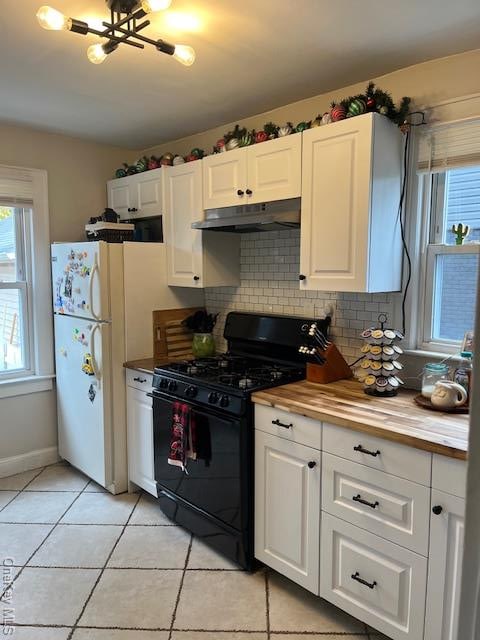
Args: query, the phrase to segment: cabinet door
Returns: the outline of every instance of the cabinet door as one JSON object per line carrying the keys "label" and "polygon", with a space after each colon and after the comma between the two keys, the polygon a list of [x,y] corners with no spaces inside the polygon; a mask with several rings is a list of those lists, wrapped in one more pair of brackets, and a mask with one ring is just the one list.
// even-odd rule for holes
{"label": "cabinet door", "polygon": [[307,130],[303,135],[301,252],[300,260],[300,289],[332,291],[367,291],[370,195],[371,176],[373,119],[368,115],[349,119],[326,126]]}
{"label": "cabinet door", "polygon": [[162,169],[157,169],[145,172],[136,176],[136,181],[135,185],[136,189],[138,206],[138,212],[135,213],[135,217],[144,217],[161,215],[162,211],[162,180],[161,182]]}
{"label": "cabinet door", "polygon": [[138,203],[135,189],[132,178],[136,176],[128,176],[128,177],[112,180],[107,183],[107,198],[108,206],[116,211],[122,220],[129,219],[132,217],[131,208],[138,208]]}
{"label": "cabinet door", "polygon": [[248,200],[245,194],[247,187],[247,149],[243,148],[209,156],[202,160],[203,170],[203,208],[208,209],[225,207],[244,204]]}
{"label": "cabinet door", "polygon": [[310,591],[318,595],[319,591],[319,535],[320,513],[320,452],[310,448],[260,431],[255,431],[255,556],[260,560]]}
{"label": "cabinet door", "polygon": [[202,164],[199,160],[174,167],[162,168],[163,176],[164,206],[164,230],[167,248],[167,264],[168,284],[172,286],[201,287],[205,286],[203,282],[202,232],[191,228],[192,222],[202,218]]}
{"label": "cabinet door", "polygon": [[246,197],[249,204],[273,201],[301,197],[301,164],[302,134],[295,134],[252,146],[247,148],[247,186]]}
{"label": "cabinet door", "polygon": [[153,495],[157,495],[156,485],[154,475],[153,420],[152,400],[144,390],[141,391],[132,387],[127,387],[127,422],[128,444],[128,464],[129,480],[147,491]]}
{"label": "cabinet door", "polygon": [[458,618],[460,599],[464,530],[464,522],[465,500],[432,488],[432,508],[441,507],[441,512],[437,514],[432,510],[430,533],[430,557],[427,590],[427,602],[425,640],[456,640],[457,636]]}

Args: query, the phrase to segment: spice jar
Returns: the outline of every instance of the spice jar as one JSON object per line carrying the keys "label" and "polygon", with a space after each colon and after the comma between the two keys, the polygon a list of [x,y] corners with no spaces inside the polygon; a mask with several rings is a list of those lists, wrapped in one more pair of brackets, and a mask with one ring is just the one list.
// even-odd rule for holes
{"label": "spice jar", "polygon": [[436,383],[440,380],[448,378],[449,370],[447,365],[440,363],[427,363],[423,369],[422,386],[421,395],[430,399]]}

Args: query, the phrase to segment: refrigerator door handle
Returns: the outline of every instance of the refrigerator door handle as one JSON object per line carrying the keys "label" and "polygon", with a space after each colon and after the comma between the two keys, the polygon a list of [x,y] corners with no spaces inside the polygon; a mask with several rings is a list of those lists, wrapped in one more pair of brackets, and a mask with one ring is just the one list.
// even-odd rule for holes
{"label": "refrigerator door handle", "polygon": [[94,341],[95,332],[99,329],[101,333],[101,328],[100,324],[95,324],[92,328],[90,335],[90,339],[89,350],[91,355],[92,361],[92,365],[95,377],[98,382],[99,389],[101,384],[101,374],[98,369],[95,353],[95,339]]}
{"label": "refrigerator door handle", "polygon": [[90,311],[92,316],[96,321],[100,320],[100,316],[96,314],[94,309],[93,298],[93,286],[94,276],[97,271],[97,275],[99,271],[97,256],[97,252],[95,254],[93,265],[91,271],[89,281],[89,299]]}

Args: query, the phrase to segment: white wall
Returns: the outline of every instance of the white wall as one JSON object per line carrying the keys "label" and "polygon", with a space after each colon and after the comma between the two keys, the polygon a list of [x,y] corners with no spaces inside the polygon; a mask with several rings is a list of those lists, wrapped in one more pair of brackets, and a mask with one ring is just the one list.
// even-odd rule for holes
{"label": "white wall", "polygon": [[[131,151],[22,127],[0,124],[0,164],[45,169],[48,173],[50,236],[52,241],[75,241],[84,239],[84,225],[91,215],[99,215],[106,205],[106,181],[112,177],[115,169],[132,155]],[[55,390],[0,399],[0,471],[11,467],[5,463],[7,459],[56,446],[57,438],[56,404]]]}

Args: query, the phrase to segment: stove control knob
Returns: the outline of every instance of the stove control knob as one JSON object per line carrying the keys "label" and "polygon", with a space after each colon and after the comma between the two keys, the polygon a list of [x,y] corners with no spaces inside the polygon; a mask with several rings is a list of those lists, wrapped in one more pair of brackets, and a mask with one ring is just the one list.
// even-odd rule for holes
{"label": "stove control knob", "polygon": [[161,378],[160,381],[160,388],[164,389],[168,387],[168,380],[165,378]]}
{"label": "stove control knob", "polygon": [[210,392],[208,396],[208,402],[211,404],[216,404],[218,401],[218,394],[215,392]]}
{"label": "stove control knob", "polygon": [[227,407],[229,404],[229,397],[226,395],[222,395],[220,399],[220,406],[223,407]]}
{"label": "stove control knob", "polygon": [[185,390],[185,395],[188,397],[193,398],[197,395],[198,391],[197,387],[193,386],[188,386]]}
{"label": "stove control knob", "polygon": [[173,380],[168,383],[168,390],[172,392],[176,390],[177,388],[177,383]]}

